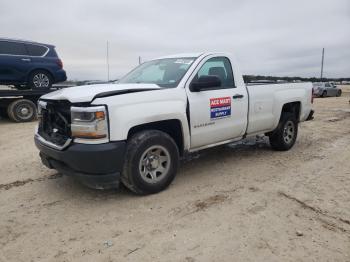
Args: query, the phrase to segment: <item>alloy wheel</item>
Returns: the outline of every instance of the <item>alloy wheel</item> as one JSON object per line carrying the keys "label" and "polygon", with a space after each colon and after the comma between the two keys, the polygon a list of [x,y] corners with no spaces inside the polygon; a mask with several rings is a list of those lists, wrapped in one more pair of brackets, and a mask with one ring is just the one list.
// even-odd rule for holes
{"label": "alloy wheel", "polygon": [[35,87],[39,88],[43,87],[45,88],[49,86],[50,82],[49,77],[45,74],[41,73],[37,73],[39,74],[34,75],[33,79],[33,83]]}

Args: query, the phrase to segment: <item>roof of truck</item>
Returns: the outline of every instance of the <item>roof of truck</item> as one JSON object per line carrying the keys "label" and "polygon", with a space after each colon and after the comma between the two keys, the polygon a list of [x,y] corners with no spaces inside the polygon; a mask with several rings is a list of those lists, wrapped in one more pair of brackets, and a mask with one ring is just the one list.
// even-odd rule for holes
{"label": "roof of truck", "polygon": [[218,52],[195,52],[191,53],[182,53],[170,55],[159,57],[155,59],[175,58],[187,58],[194,57],[196,58],[200,56],[217,55],[229,55],[228,53]]}
{"label": "roof of truck", "polygon": [[178,54],[170,55],[159,57],[156,59],[172,58],[181,58],[194,57],[198,57],[203,54],[203,52],[201,53],[182,53]]}

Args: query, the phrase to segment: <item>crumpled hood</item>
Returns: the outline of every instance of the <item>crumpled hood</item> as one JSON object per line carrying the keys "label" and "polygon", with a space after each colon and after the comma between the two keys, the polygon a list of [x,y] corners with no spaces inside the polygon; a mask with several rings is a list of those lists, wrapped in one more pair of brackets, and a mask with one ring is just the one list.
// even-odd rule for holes
{"label": "crumpled hood", "polygon": [[[139,92],[146,91],[150,89],[160,89],[159,85],[151,84],[122,84],[114,83],[116,84],[110,83],[112,84],[101,84],[81,86],[66,88],[61,89],[47,94],[42,96],[41,99],[54,100],[67,100],[73,103],[87,102],[91,102],[94,98],[96,96],[103,93],[107,94],[111,93],[112,96],[114,91],[124,91],[120,93],[123,94],[128,93],[128,89],[131,92]],[[118,92],[114,92],[116,93],[114,95],[118,95]]]}

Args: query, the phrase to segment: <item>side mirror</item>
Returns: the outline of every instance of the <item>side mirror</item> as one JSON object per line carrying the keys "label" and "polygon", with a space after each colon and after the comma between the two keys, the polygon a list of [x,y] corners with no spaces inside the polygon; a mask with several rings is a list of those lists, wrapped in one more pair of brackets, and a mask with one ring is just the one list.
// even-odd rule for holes
{"label": "side mirror", "polygon": [[219,77],[212,75],[202,75],[196,81],[191,83],[190,86],[190,90],[193,92],[199,92],[202,90],[208,89],[221,86],[221,81],[219,78]]}

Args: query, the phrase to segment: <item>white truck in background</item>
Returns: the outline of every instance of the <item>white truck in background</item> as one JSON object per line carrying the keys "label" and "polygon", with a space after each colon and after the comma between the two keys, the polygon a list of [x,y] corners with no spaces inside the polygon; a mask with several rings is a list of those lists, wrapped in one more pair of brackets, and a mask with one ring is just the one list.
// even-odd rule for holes
{"label": "white truck in background", "polygon": [[246,137],[264,134],[268,136],[272,147],[277,150],[288,150],[294,145],[298,132],[298,123],[312,119],[312,83],[296,83],[253,85],[245,85],[236,60],[230,54],[218,53],[199,53],[168,56],[145,62],[114,84],[83,86],[64,89],[44,95],[39,99],[39,124],[35,137],[35,142],[39,150],[42,161],[47,167],[55,169],[62,173],[77,178],[88,186],[101,189],[117,187],[120,181],[133,192],[140,194],[156,193],[166,188],[172,181],[176,175],[179,159],[188,153],[215,146],[240,140]]}

